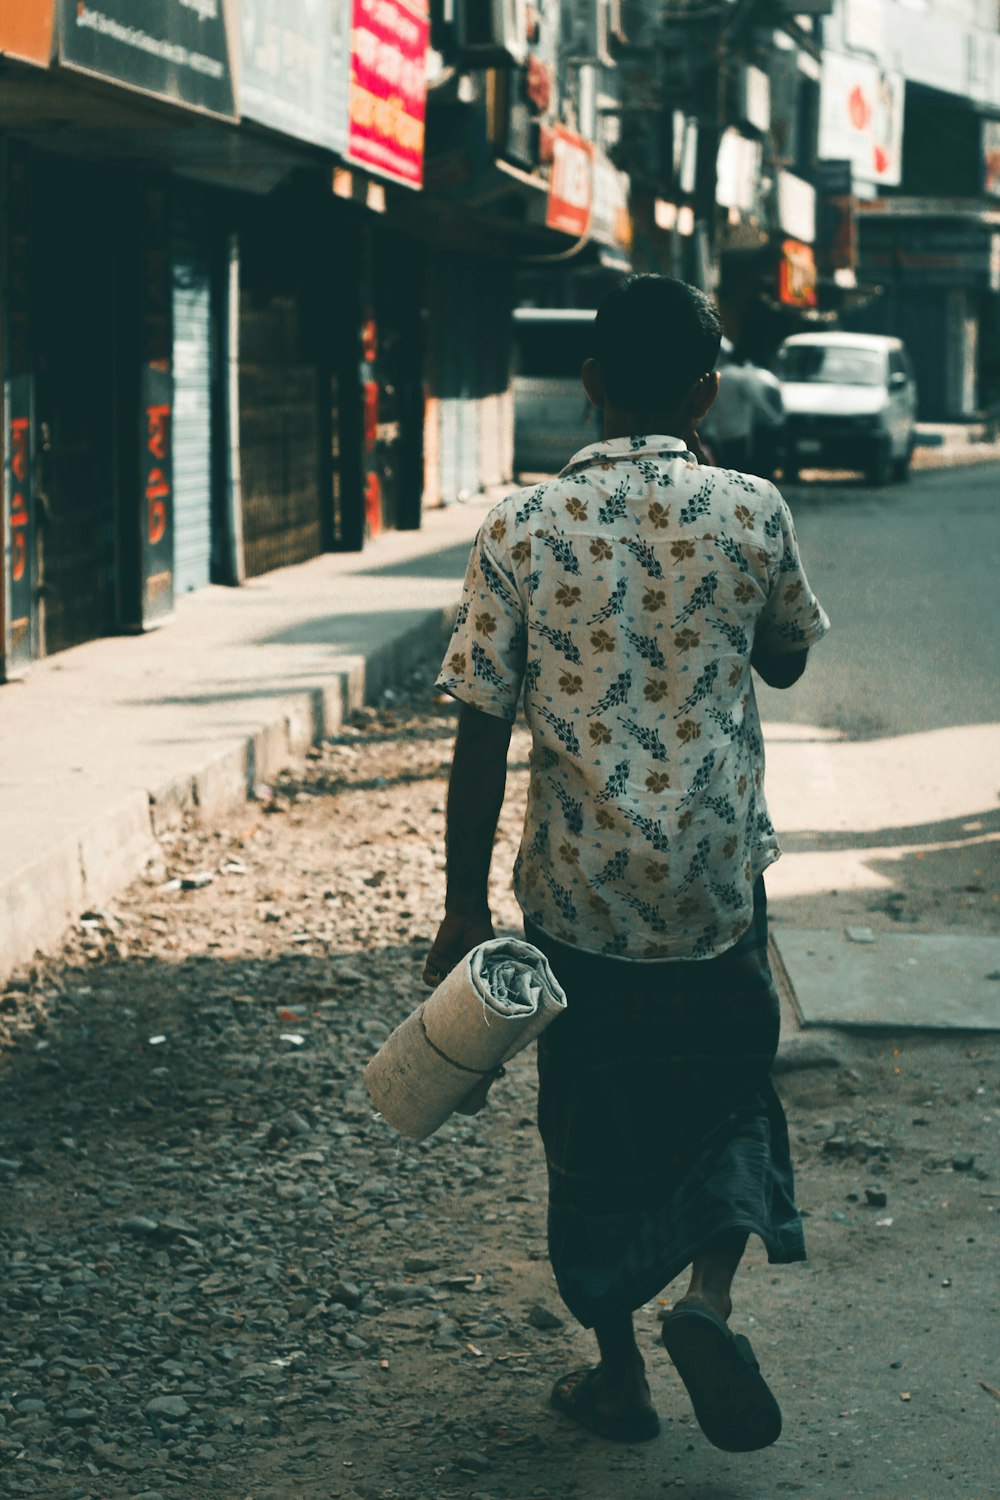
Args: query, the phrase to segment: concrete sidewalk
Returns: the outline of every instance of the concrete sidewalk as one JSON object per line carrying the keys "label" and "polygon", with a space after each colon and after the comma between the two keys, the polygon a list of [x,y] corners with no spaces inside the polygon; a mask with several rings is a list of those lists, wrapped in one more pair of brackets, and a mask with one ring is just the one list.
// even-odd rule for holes
{"label": "concrete sidewalk", "polygon": [[454,609],[472,538],[493,498],[427,513],[421,532],[388,533],[359,554],[332,554],[246,582],[238,591],[214,586],[180,600],[170,625],[147,636],[103,638],[35,664],[28,678],[0,689],[0,979],[54,941],[84,910],[99,905],[143,870],[155,850],[155,834],[189,812],[208,820],[241,801],[324,734],[335,732],[346,713],[372,697],[445,635],[448,614]]}
{"label": "concrete sidewalk", "polygon": [[972,464],[1000,462],[1000,441],[992,437],[985,424],[981,423],[919,423],[916,429],[916,446],[913,465],[917,470],[957,467]]}

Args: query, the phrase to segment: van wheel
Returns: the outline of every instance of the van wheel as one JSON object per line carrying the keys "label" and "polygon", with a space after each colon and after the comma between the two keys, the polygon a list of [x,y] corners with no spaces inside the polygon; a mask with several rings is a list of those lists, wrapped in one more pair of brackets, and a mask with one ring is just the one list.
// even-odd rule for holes
{"label": "van wheel", "polygon": [[889,444],[881,441],[873,451],[865,468],[865,477],[869,484],[876,487],[882,487],[889,481],[892,471],[892,462]]}
{"label": "van wheel", "polygon": [[909,444],[903,456],[895,462],[893,467],[894,477],[901,482],[907,482],[911,477],[912,469],[913,445]]}

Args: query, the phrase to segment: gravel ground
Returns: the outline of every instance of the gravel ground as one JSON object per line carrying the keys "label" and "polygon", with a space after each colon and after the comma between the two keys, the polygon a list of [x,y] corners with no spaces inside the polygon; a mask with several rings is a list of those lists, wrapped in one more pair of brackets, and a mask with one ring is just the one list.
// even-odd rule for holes
{"label": "gravel ground", "polygon": [[[602,1444],[546,1410],[552,1380],[591,1359],[589,1339],[563,1313],[544,1254],[544,1168],[533,1124],[533,1060],[519,1057],[483,1115],[448,1126],[421,1145],[399,1140],[371,1112],[360,1078],[364,1062],[424,993],[418,976],[442,906],[443,803],[455,708],[431,701],[424,672],[377,710],[364,710],[349,728],[217,831],[178,828],[142,880],[109,909],[86,914],[60,953],[38,961],[0,994],[0,1494],[56,1500],[349,1500],[638,1500],[683,1488],[701,1500],[770,1500],[789,1491],[827,1500],[860,1495],[912,1500],[993,1496],[1000,1399],[997,1262],[998,1038],[791,1037],[778,1081],[788,1108],[811,1257],[806,1266],[771,1270],[753,1246],[738,1280],[734,1325],[749,1333],[785,1410],[786,1436],[767,1453],[739,1458],[716,1452],[702,1438],[656,1336],[673,1288],[637,1316],[665,1435],[641,1449]],[[518,930],[509,882],[525,785],[526,734],[518,729],[496,864],[497,930]]]}

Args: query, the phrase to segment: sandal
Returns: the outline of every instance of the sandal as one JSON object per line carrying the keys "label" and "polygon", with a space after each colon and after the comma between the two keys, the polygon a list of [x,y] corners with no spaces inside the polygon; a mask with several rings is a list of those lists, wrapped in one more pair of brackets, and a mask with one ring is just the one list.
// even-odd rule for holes
{"label": "sandal", "polygon": [[734,1335],[725,1322],[707,1306],[689,1304],[680,1306],[663,1318],[662,1341],[690,1395],[695,1415],[705,1435],[714,1446],[729,1452],[749,1452],[768,1446],[779,1438],[782,1422],[780,1409],[762,1374],[749,1342],[743,1335]]}

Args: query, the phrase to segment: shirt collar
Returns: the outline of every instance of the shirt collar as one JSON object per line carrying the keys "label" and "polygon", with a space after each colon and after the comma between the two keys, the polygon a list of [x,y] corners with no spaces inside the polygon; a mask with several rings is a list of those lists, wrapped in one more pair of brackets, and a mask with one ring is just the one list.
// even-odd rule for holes
{"label": "shirt collar", "polygon": [[658,459],[685,457],[693,463],[697,460],[689,451],[682,439],[668,435],[638,435],[603,440],[589,445],[578,451],[560,472],[560,478],[590,467],[605,467],[622,462],[634,461],[639,458]]}

